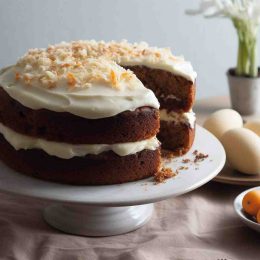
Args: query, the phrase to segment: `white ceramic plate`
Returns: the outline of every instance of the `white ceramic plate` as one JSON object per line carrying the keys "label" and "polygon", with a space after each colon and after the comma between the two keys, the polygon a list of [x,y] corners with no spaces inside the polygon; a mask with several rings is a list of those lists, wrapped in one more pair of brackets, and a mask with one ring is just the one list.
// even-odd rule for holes
{"label": "white ceramic plate", "polygon": [[250,175],[241,173],[231,168],[227,165],[225,165],[223,169],[221,171],[214,179],[214,181],[230,184],[236,185],[255,186],[260,185],[260,175]]}
{"label": "white ceramic plate", "polygon": [[260,232],[260,224],[257,223],[252,220],[249,219],[243,210],[242,203],[243,198],[247,192],[248,192],[255,189],[260,190],[260,186],[259,186],[247,190],[238,195],[234,201],[234,208],[236,212],[239,217],[246,225],[255,230],[259,232]]}
{"label": "white ceramic plate", "polygon": [[[167,166],[172,168],[174,171],[181,166],[189,166],[189,170],[182,170],[176,177],[169,179],[164,183],[156,185],[154,183],[153,178],[145,179],[140,181],[127,183],[118,185],[90,186],[76,186],[60,184],[43,181],[17,173],[0,162],[0,190],[17,194],[60,202],[77,203],[88,205],[109,206],[126,206],[150,203],[166,199],[172,196],[177,196],[188,192],[206,183],[216,176],[223,167],[226,159],[225,152],[219,141],[210,133],[202,127],[197,126],[194,144],[189,153],[184,156],[170,162]],[[196,150],[210,156],[198,165],[193,164],[191,165],[181,163],[183,158],[194,158],[193,151]]]}

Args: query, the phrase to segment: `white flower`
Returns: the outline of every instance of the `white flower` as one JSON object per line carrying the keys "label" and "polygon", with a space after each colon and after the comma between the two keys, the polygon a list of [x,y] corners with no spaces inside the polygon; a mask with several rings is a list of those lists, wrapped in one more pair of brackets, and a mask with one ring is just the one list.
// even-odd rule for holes
{"label": "white flower", "polygon": [[202,14],[206,17],[213,17],[217,16],[224,17],[229,17],[232,19],[246,20],[250,20],[256,23],[256,24],[260,24],[260,0],[202,0],[198,9],[194,10],[187,10],[186,13],[191,15]]}
{"label": "white flower", "polygon": [[202,14],[206,17],[227,17],[231,19],[236,29],[239,41],[238,55],[236,71],[236,75],[243,76],[258,77],[257,54],[257,35],[260,22],[260,0],[201,0],[200,4],[198,9],[192,10],[187,10],[186,13],[191,15]]}

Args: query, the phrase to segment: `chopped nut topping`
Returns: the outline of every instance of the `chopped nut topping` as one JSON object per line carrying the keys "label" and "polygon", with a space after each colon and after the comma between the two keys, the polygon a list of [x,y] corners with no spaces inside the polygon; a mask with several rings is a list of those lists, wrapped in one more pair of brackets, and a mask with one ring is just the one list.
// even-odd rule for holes
{"label": "chopped nut topping", "polygon": [[31,85],[31,78],[28,74],[24,74],[23,77],[23,79],[26,85]]}
{"label": "chopped nut topping", "polygon": [[110,76],[110,80],[113,86],[117,86],[117,80],[116,73],[112,70],[111,69]]}
{"label": "chopped nut topping", "polygon": [[77,82],[75,76],[73,74],[69,72],[67,75],[67,81],[70,87],[71,86],[75,86]]}
{"label": "chopped nut topping", "polygon": [[17,80],[17,82],[20,78],[20,73],[16,72],[15,75],[15,80]]}
{"label": "chopped nut topping", "polygon": [[[131,44],[126,41],[116,42],[112,41],[106,43],[102,41],[98,42],[94,41],[76,41],[68,43],[64,42],[56,45],[51,45],[46,49],[32,49],[28,51],[26,55],[19,60],[16,65],[16,70],[14,76],[16,80],[23,80],[25,84],[32,85],[37,82],[48,88],[59,86],[58,82],[64,80],[68,83],[68,87],[78,88],[88,86],[96,81],[104,83],[118,89],[123,81],[127,82],[133,80],[138,80],[130,70],[126,70],[117,64],[122,64],[127,63],[130,59],[139,58],[143,60],[148,59],[151,61],[170,62],[173,60],[185,61],[180,57],[174,57],[168,48],[160,48],[150,47],[145,42]],[[30,73],[30,77],[24,75]]]}

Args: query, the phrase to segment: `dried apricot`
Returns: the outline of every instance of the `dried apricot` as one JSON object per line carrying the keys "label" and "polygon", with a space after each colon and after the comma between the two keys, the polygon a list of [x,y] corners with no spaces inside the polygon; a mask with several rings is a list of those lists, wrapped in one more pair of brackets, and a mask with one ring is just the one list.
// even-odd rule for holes
{"label": "dried apricot", "polygon": [[257,215],[257,217],[256,218],[258,223],[260,224],[260,210],[259,208]]}
{"label": "dried apricot", "polygon": [[246,194],[243,199],[242,202],[243,209],[249,214],[255,217],[260,209],[260,190],[253,190],[246,193]]}

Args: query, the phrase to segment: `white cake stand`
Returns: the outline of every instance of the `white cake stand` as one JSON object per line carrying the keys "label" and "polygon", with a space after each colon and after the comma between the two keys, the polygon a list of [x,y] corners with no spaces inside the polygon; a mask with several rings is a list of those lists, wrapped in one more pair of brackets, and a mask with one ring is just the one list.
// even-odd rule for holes
{"label": "white cake stand", "polygon": [[[225,153],[223,147],[215,137],[203,128],[197,126],[195,142],[189,153],[182,157],[173,160],[166,165],[174,170],[182,166],[189,166],[188,170],[180,170],[177,176],[168,180],[164,183],[155,185],[152,178],[147,179],[135,182],[117,185],[93,186],[76,186],[59,184],[43,181],[17,173],[0,162],[0,190],[6,192],[41,199],[48,200],[53,203],[44,210],[44,219],[52,226],[67,233],[88,236],[107,236],[125,233],[136,229],[144,225],[151,218],[153,210],[153,203],[162,200],[189,192],[208,182],[218,174],[224,165],[225,161]],[[192,153],[195,149],[209,155],[209,157],[196,165],[193,163],[183,164],[181,159],[186,158],[195,159]]]}

